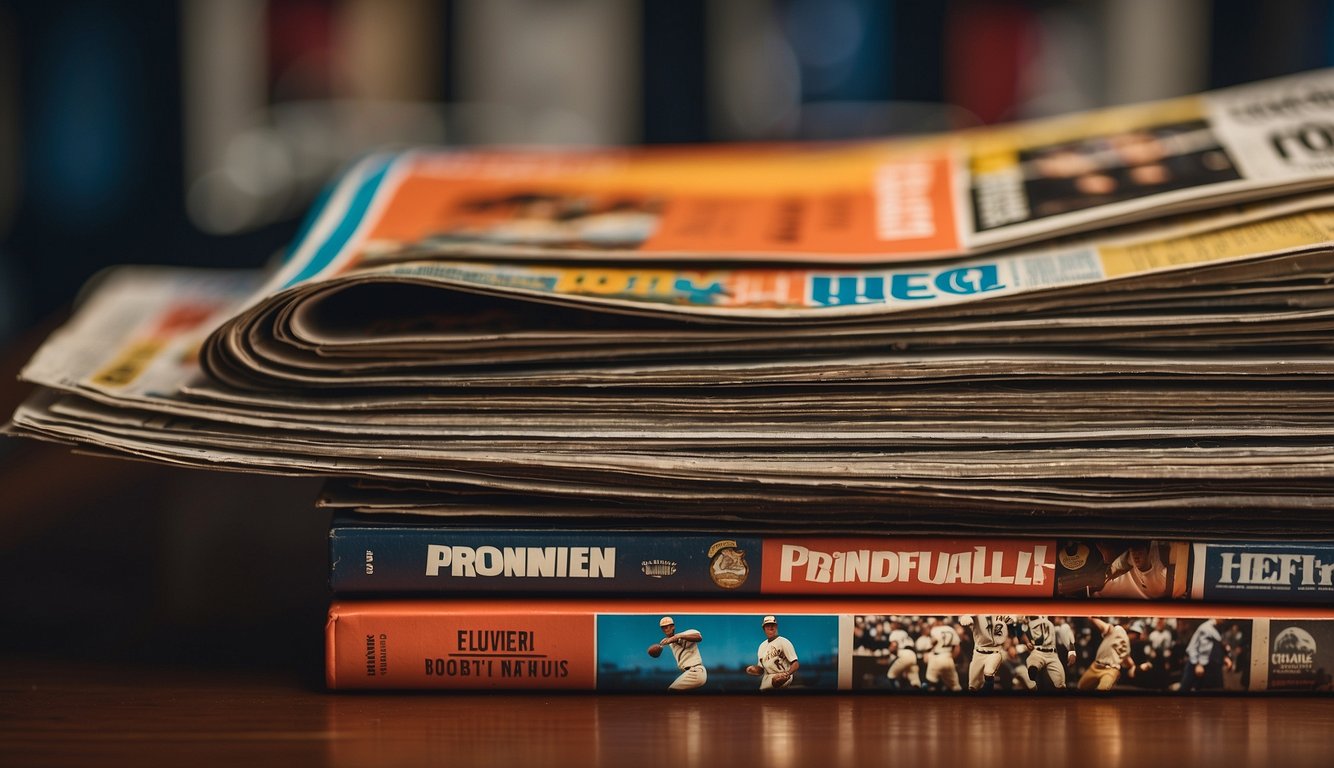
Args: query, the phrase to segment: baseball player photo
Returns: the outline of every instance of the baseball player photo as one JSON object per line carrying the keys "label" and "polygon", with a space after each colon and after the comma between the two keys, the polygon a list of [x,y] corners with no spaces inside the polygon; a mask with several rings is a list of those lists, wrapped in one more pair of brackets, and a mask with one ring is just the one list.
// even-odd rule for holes
{"label": "baseball player photo", "polygon": [[1069,644],[1064,645],[1066,660],[1063,664],[1057,652],[1060,641],[1057,625],[1047,616],[1038,615],[1029,617],[1024,632],[1025,639],[1032,649],[1026,660],[1030,678],[1036,683],[1044,672],[1055,689],[1066,689],[1066,666],[1074,667],[1076,656],[1073,646],[1073,634]]}
{"label": "baseball player photo", "polygon": [[1167,543],[1155,541],[1140,541],[1132,543],[1107,566],[1104,586],[1092,591],[1095,596],[1103,598],[1146,599],[1154,600],[1168,598],[1171,592],[1170,548]]}
{"label": "baseball player photo", "polygon": [[1015,622],[1014,617],[1005,615],[990,615],[986,616],[960,616],[959,621],[962,626],[971,627],[974,644],[969,670],[968,685],[970,691],[993,691],[995,687],[995,677],[1004,657],[1004,645],[1009,625]]}
{"label": "baseball player photo", "polygon": [[1126,628],[1110,619],[1105,621],[1097,618],[1089,618],[1102,637],[1093,662],[1080,678],[1076,687],[1082,691],[1109,691],[1117,684],[1122,668],[1128,669],[1131,677],[1135,674],[1135,666],[1130,657],[1131,647],[1131,639]]}
{"label": "baseball player photo", "polygon": [[660,619],[659,625],[664,636],[660,641],[648,648],[649,655],[656,658],[661,655],[663,648],[670,648],[681,673],[669,687],[671,691],[684,691],[696,689],[704,685],[707,680],[707,671],[704,666],[698,647],[703,638],[698,630],[688,629],[679,633],[675,632],[675,623],[673,617],[665,616]]}
{"label": "baseball player photo", "polygon": [[893,685],[900,688],[917,689],[922,688],[918,658],[915,648],[916,642],[904,628],[903,623],[896,618],[892,622],[892,629],[889,635],[889,655],[891,660],[886,675]]}
{"label": "baseball player photo", "polygon": [[1022,655],[1028,648],[1021,644],[1007,644],[1002,653],[1003,658],[1001,667],[1010,687],[1017,690],[1034,691],[1038,685],[1031,675],[1025,659]]}
{"label": "baseball player photo", "polygon": [[769,615],[762,618],[762,628],[766,639],[759,644],[757,655],[758,663],[747,666],[746,671],[749,675],[761,676],[759,690],[766,691],[785,688],[791,684],[800,666],[796,650],[790,640],[780,635],[776,616]]}
{"label": "baseball player photo", "polygon": [[962,690],[955,661],[960,653],[960,645],[961,639],[955,629],[942,619],[933,619],[928,635],[933,643],[927,658],[926,685],[929,689],[958,691]]}
{"label": "baseball player photo", "polygon": [[1185,654],[1185,663],[1182,669],[1179,690],[1184,691],[1216,689],[1221,690],[1224,686],[1224,671],[1232,669],[1233,664],[1226,641],[1219,629],[1221,619],[1209,618],[1198,625],[1191,636]]}

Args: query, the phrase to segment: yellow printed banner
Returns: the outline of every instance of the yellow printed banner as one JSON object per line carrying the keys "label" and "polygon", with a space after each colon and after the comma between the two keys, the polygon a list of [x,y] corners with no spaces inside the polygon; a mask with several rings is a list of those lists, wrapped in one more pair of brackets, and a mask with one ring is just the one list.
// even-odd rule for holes
{"label": "yellow printed banner", "polygon": [[1107,277],[1111,278],[1180,266],[1206,263],[1244,257],[1249,255],[1327,245],[1334,237],[1334,211],[1323,210],[1256,221],[1212,231],[1162,240],[1153,240],[1118,246],[1103,246],[1099,251]]}
{"label": "yellow printed banner", "polygon": [[131,343],[107,365],[91,377],[94,384],[111,387],[123,387],[136,380],[164,348],[164,342],[154,339],[149,339]]}

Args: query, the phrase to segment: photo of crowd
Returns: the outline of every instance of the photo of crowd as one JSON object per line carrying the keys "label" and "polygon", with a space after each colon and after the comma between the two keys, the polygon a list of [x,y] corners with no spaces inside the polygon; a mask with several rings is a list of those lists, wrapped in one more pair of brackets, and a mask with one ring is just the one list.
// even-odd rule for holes
{"label": "photo of crowd", "polygon": [[989,615],[933,616],[860,615],[852,617],[853,689],[865,690],[1005,692],[1106,691],[1166,691],[1173,692],[1245,690],[1249,678],[1250,620],[1204,619]]}

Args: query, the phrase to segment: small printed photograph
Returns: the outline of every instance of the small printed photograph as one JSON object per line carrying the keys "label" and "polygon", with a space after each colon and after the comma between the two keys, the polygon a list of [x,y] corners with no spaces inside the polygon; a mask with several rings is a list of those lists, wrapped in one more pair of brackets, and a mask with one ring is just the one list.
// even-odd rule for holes
{"label": "small printed photograph", "polygon": [[852,689],[857,690],[894,690],[898,691],[941,690],[960,690],[958,669],[963,633],[954,616],[854,615],[852,630]]}
{"label": "small printed photograph", "polygon": [[1087,691],[1129,690],[1181,692],[1206,691],[1244,691],[1249,684],[1252,621],[1221,618],[1194,619],[1101,617],[1071,619],[1076,629],[1077,688]]}
{"label": "small printed photograph", "polygon": [[838,621],[836,616],[653,614],[597,616],[598,690],[707,692],[837,690]]}
{"label": "small printed photograph", "polygon": [[859,615],[853,619],[852,664],[854,690],[875,690],[989,693],[1136,691],[1242,691],[1249,683],[1250,620],[994,615],[928,616]]}
{"label": "small printed photograph", "polygon": [[588,195],[532,191],[468,197],[461,199],[447,217],[453,223],[448,229],[431,234],[416,244],[421,247],[466,243],[506,245],[523,245],[561,249],[629,249],[639,247],[655,233],[660,219],[661,203],[658,199],[629,196]]}
{"label": "small printed photograph", "polygon": [[1184,579],[1178,586],[1177,571],[1187,567],[1189,548],[1185,543],[1153,540],[1106,540],[1062,540],[1058,546],[1056,561],[1056,591],[1058,596],[1064,597],[1160,600],[1184,596]]}
{"label": "small printed photograph", "polygon": [[[1030,691],[1039,689],[1064,689],[1066,664],[1054,660],[1058,636],[1070,647],[1074,645],[1074,635],[1065,617],[1035,617],[1031,631],[1029,617],[1008,615],[912,616],[888,615],[862,615],[853,617],[852,654],[853,688],[863,690],[962,692]],[[1041,647],[1029,638],[1027,645],[1025,631],[1037,632],[1042,639]],[[1051,681],[1040,687],[1039,680]]]}
{"label": "small printed photograph", "polygon": [[1235,165],[1205,120],[1197,120],[1149,127],[1075,141],[1023,149],[1018,152],[1018,173],[1012,168],[993,174],[979,174],[974,180],[973,199],[979,231],[1078,211],[1175,190],[1241,179]]}

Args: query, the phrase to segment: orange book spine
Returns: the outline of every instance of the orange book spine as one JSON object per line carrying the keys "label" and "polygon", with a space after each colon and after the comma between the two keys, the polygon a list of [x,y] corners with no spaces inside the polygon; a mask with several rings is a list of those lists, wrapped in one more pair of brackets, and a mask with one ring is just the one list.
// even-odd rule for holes
{"label": "orange book spine", "polygon": [[393,600],[345,600],[332,603],[327,628],[327,683],[331,689],[608,690],[729,692],[791,690],[1077,691],[1191,692],[1331,691],[1330,669],[1334,669],[1334,609],[1321,606],[1221,606],[1209,603],[1158,603],[1138,601],[940,600],[878,598],[692,600],[680,597],[662,600],[577,599]]}

